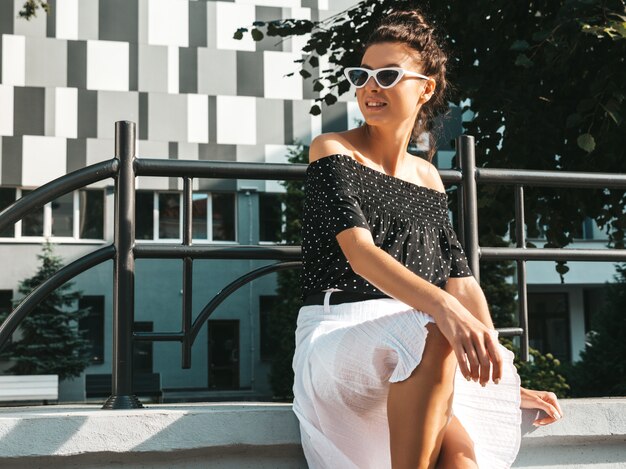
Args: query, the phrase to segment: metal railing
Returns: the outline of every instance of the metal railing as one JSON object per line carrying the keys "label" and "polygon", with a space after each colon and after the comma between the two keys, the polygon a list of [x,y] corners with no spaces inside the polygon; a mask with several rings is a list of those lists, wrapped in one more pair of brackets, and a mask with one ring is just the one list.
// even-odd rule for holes
{"label": "metal railing", "polygon": [[[0,349],[6,343],[21,321],[51,292],[79,274],[109,259],[113,259],[113,335],[112,394],[102,406],[106,409],[123,409],[144,407],[132,391],[132,351],[134,341],[174,341],[182,343],[182,369],[191,368],[191,348],[201,328],[213,312],[229,295],[256,278],[285,269],[301,268],[301,246],[275,246],[241,245],[231,247],[192,245],[192,177],[274,180],[303,180],[307,164],[252,163],[213,161],[171,160],[136,158],[136,126],[134,122],[118,121],[115,125],[115,155],[113,159],[85,167],[49,182],[16,201],[0,213],[0,232],[43,205],[74,190],[110,177],[114,178],[114,243],[86,255],[65,266],[31,292],[12,312],[0,327]],[[528,340],[525,261],[539,259],[626,260],[626,250],[525,249],[523,202],[523,185],[574,185],[578,187],[613,187],[626,188],[626,175],[591,173],[565,173],[475,168],[473,136],[457,136],[457,152],[460,158],[461,169],[440,170],[443,182],[460,185],[458,192],[460,225],[464,228],[458,233],[466,251],[470,267],[478,280],[480,257],[489,260],[517,260],[519,272],[518,279],[520,327],[498,329],[501,336],[522,336],[521,358],[528,361]],[[134,332],[134,286],[135,262],[137,258],[183,259],[183,289],[181,330],[177,332]],[[183,179],[183,231],[182,244],[135,245],[135,180],[139,176],[179,177]],[[478,242],[478,227],[476,193],[476,182],[515,184],[517,248],[479,247]],[[194,259],[272,259],[281,261],[252,271],[227,284],[205,307],[192,322],[192,283]]]}
{"label": "metal railing", "polygon": [[[515,260],[517,264],[517,278],[519,327],[498,329],[501,336],[521,336],[520,350],[521,360],[529,361],[528,315],[527,298],[526,261],[531,260],[626,261],[626,249],[535,248],[526,248],[524,197],[524,186],[592,188],[609,188],[626,189],[626,174],[591,172],[577,172],[534,170],[524,170],[493,168],[477,168],[475,163],[474,140],[473,136],[463,135],[457,138],[457,153],[460,158],[462,188],[461,193],[460,216],[462,220],[459,224],[463,227],[462,238],[470,266],[479,281],[479,259],[490,260]],[[517,247],[480,247],[478,242],[477,185],[478,183],[507,184],[514,185],[516,241]]]}

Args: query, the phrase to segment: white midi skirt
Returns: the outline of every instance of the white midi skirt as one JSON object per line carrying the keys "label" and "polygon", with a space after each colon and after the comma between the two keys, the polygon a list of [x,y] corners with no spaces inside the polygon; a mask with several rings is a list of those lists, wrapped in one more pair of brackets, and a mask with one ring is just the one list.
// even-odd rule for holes
{"label": "white midi skirt", "polygon": [[[298,313],[293,368],[295,373],[293,410],[299,421],[303,451],[310,469],[391,469],[389,434],[386,405],[389,383],[405,380],[420,363],[428,331],[426,324],[435,321],[433,317],[393,298],[374,299],[332,305],[328,304],[328,291],[326,295],[327,305],[303,305]],[[497,385],[490,381],[483,388],[478,382],[465,380],[457,364],[454,386],[452,410],[472,438],[479,469],[501,469],[511,467],[519,451],[521,438],[520,378],[513,363],[514,353],[499,344],[503,365],[503,376]]]}

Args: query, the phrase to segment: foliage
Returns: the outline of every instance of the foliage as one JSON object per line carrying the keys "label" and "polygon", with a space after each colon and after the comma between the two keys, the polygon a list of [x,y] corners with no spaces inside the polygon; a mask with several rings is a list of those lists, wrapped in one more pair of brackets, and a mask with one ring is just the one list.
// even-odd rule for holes
{"label": "foliage", "polygon": [[499,338],[501,343],[515,354],[514,364],[516,367],[521,380],[521,386],[530,389],[537,389],[554,392],[559,397],[567,397],[570,387],[567,383],[565,378],[562,374],[561,362],[550,353],[542,354],[537,350],[531,347],[529,348],[529,352],[531,359],[527,362],[521,360],[519,350],[509,338]]}
{"label": "foliage", "polygon": [[[274,347],[270,375],[270,380],[275,400],[282,401],[290,401],[294,398],[292,390],[294,378],[292,363],[295,347],[295,335],[297,316],[302,303],[300,298],[301,288],[301,269],[280,270],[277,274],[277,293],[279,300],[276,305],[270,326],[269,333]],[[303,208],[304,194],[304,180],[289,180],[280,182],[285,187],[286,191],[280,195],[280,201],[285,207],[283,214],[286,218],[286,229],[282,235],[282,240],[288,244],[301,245],[301,216]],[[289,163],[297,163],[308,164],[308,148],[299,143],[294,149],[290,149],[288,159]]]}
{"label": "foliage", "polygon": [[36,17],[36,11],[41,7],[48,14],[50,10],[50,6],[47,0],[27,0],[23,5],[21,10],[18,13],[19,16],[29,21],[32,17]]}
{"label": "foliage", "polygon": [[626,396],[626,342],[624,338],[626,334],[626,263],[616,266],[615,283],[606,283],[606,300],[602,309],[591,320],[591,329],[585,349],[581,352],[579,361],[573,363],[569,369],[567,375],[572,387],[573,397],[612,396]]}
{"label": "foliage", "polygon": [[[491,317],[496,328],[513,327],[518,326],[518,313],[516,300],[517,290],[517,285],[512,283],[508,280],[513,274],[515,270],[515,266],[513,262],[507,261],[486,261],[480,263],[480,284],[489,306]],[[479,227],[479,244],[483,246],[504,246],[508,244],[502,240],[503,239],[488,232],[485,228],[488,224],[484,224]]]}
{"label": "foliage", "polygon": [[[70,282],[61,286],[45,297],[33,311],[23,319],[18,330],[21,332],[21,339],[10,343],[2,357],[15,361],[14,365],[7,371],[14,374],[58,374],[60,380],[79,376],[90,361],[89,344],[77,327],[77,321],[88,313],[88,309],[65,311],[64,307],[75,308],[75,304],[82,296],[81,292],[68,292],[74,282]],[[43,253],[38,255],[41,264],[35,275],[20,282],[18,292],[25,296],[29,295],[34,289],[62,267],[62,260],[53,254],[52,245],[47,241],[43,246]],[[22,301],[14,301],[14,308]]]}
{"label": "foliage", "polygon": [[[359,64],[362,51],[360,47],[381,18],[391,10],[412,7],[421,8],[442,33],[453,56],[450,62],[451,102],[474,115],[472,120],[465,123],[465,132],[475,136],[478,166],[548,170],[626,172],[626,161],[622,156],[626,141],[624,118],[626,111],[626,33],[626,3],[622,0],[577,0],[526,2],[493,1],[469,2],[464,1],[432,2],[409,0],[365,0],[353,7],[321,21],[295,20],[254,21],[250,34],[255,41],[261,40],[265,35],[282,37],[309,34],[301,65],[300,76],[313,79],[313,90],[321,93],[309,111],[314,115],[320,114],[322,107],[332,105],[340,95],[351,90],[342,73],[342,67]],[[572,241],[586,217],[592,218],[609,234],[609,246],[623,248],[626,222],[624,191],[613,189],[587,189],[583,191],[555,188],[526,188],[526,212],[537,215],[528,221],[528,236],[534,237],[544,230],[547,240],[545,247],[564,247]],[[490,220],[494,233],[515,235],[512,225],[513,192],[510,187],[479,185],[480,218]],[[556,268],[563,282],[568,268],[565,261],[557,261]],[[235,32],[234,38],[241,39],[248,28],[242,27]],[[331,66],[317,72],[324,59]]]}

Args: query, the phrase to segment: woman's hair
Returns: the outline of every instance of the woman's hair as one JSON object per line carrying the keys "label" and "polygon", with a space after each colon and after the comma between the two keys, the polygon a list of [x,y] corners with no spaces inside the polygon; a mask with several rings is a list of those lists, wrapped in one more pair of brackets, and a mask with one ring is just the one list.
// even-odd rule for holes
{"label": "woman's hair", "polygon": [[[431,76],[436,80],[436,88],[430,99],[422,105],[411,134],[411,141],[416,142],[423,132],[428,132],[429,140],[428,161],[431,161],[436,151],[435,145],[436,141],[432,134],[434,119],[438,114],[448,111],[446,92],[449,86],[446,77],[448,56],[444,51],[434,28],[425,18],[423,13],[417,7],[407,10],[393,10],[382,18],[363,46],[363,53],[370,45],[386,42],[398,42],[403,43],[416,51],[415,58],[415,63],[421,65],[424,74]],[[443,127],[440,122],[439,129]]]}

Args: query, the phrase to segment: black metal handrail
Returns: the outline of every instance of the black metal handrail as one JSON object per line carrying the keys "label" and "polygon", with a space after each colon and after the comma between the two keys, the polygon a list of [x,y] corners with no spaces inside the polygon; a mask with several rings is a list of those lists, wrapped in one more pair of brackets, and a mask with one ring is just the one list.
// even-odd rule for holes
{"label": "black metal handrail", "polygon": [[[112,394],[102,407],[109,409],[143,407],[132,391],[132,346],[135,341],[179,341],[182,346],[182,368],[191,367],[191,348],[200,329],[220,303],[240,287],[257,278],[280,270],[301,267],[301,246],[192,246],[192,177],[286,180],[304,179],[307,164],[259,163],[147,159],[136,157],[136,126],[134,122],[118,121],[115,125],[115,158],[72,172],[40,187],[15,202],[0,214],[0,231],[52,200],[81,187],[111,177],[115,180],[114,240],[112,244],[84,256],[61,269],[40,285],[18,305],[0,327],[0,348],[5,344],[25,316],[31,312],[46,295],[80,273],[106,260],[113,259],[113,331]],[[460,186],[457,196],[459,201],[460,236],[473,272],[478,280],[480,257],[487,260],[508,259],[517,261],[520,274],[518,278],[520,328],[498,328],[502,336],[522,335],[522,360],[528,360],[528,340],[525,261],[542,259],[585,260],[626,260],[626,250],[532,249],[525,248],[522,185],[549,185],[570,184],[579,187],[626,187],[626,176],[604,173],[576,173],[476,168],[474,158],[474,138],[463,134],[457,138],[457,153],[460,159],[461,169],[440,170],[442,181]],[[183,287],[182,326],[179,332],[134,332],[134,260],[139,258],[175,258],[183,260]],[[135,179],[140,176],[183,177],[183,244],[165,244],[135,245]],[[476,182],[515,184],[517,240],[518,248],[482,247],[478,246]],[[281,262],[259,268],[240,277],[222,289],[203,309],[192,323],[192,293],[193,259],[275,259]]]}
{"label": "black metal handrail", "polygon": [[[527,299],[526,260],[533,260],[622,261],[626,261],[626,249],[533,248],[526,248],[525,220],[523,187],[527,185],[536,186],[590,188],[611,188],[626,189],[626,174],[590,172],[575,172],[535,170],[521,170],[497,168],[476,168],[473,136],[463,135],[457,138],[457,150],[463,175],[461,185],[463,186],[461,212],[463,231],[461,235],[471,269],[479,281],[479,259],[492,260],[515,260],[517,264],[517,276],[519,328],[508,328],[498,329],[501,336],[521,336],[520,358],[525,361],[529,360],[528,314]],[[477,182],[514,185],[516,241],[517,247],[482,247],[478,245]]]}

